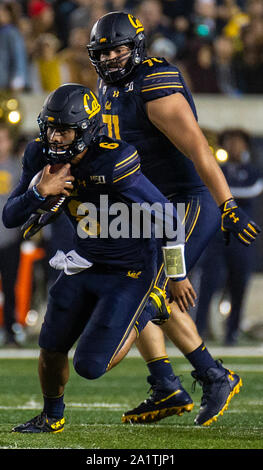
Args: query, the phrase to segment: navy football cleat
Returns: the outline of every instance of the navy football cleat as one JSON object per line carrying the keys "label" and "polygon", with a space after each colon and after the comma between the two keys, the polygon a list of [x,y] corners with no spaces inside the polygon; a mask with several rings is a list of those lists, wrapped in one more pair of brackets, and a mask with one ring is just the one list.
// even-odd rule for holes
{"label": "navy football cleat", "polygon": [[234,372],[224,368],[219,361],[216,361],[218,368],[209,368],[203,376],[198,375],[195,370],[191,373],[198,383],[199,382],[203,389],[203,393],[199,412],[194,421],[197,425],[209,426],[212,422],[217,421],[219,416],[223,415],[224,411],[227,410],[229,404],[234,395],[239,393],[240,389],[242,386],[242,379],[236,374]]}
{"label": "navy football cleat", "polygon": [[151,385],[152,395],[137,407],[124,413],[122,417],[122,423],[130,423],[141,424],[155,422],[172,415],[176,415],[181,416],[185,411],[190,412],[194,406],[193,402],[190,396],[183,388],[178,377],[176,377],[172,380],[164,379],[164,381],[156,381],[151,375],[146,379]]}
{"label": "navy football cleat", "polygon": [[165,301],[166,297],[166,293],[165,290],[160,289],[159,287],[155,286],[152,290],[149,299],[153,305],[154,305],[157,312],[157,315],[153,318],[151,320],[154,324],[160,325],[167,321],[170,317],[171,311],[171,309],[168,304],[167,306]]}
{"label": "navy football cleat", "polygon": [[64,429],[65,418],[60,419],[56,418],[49,418],[43,411],[41,414],[35,417],[23,424],[17,426],[12,429],[12,432],[27,433],[46,433],[44,432],[55,433],[62,432]]}

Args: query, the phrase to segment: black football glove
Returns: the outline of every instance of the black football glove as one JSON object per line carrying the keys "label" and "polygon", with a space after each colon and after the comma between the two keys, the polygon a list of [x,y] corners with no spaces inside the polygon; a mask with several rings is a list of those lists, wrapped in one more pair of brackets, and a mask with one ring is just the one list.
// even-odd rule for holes
{"label": "black football glove", "polygon": [[251,220],[249,216],[240,208],[238,206],[236,202],[233,198],[230,198],[221,205],[220,208],[222,214],[221,219],[221,229],[223,232],[226,245],[228,245],[230,241],[231,234],[247,247],[254,241],[261,230],[257,224]]}
{"label": "black football glove", "polygon": [[21,229],[23,233],[23,237],[25,240],[29,240],[34,235],[43,227],[51,223],[56,219],[59,214],[57,213],[51,212],[47,212],[42,214],[37,213],[31,214],[31,215],[27,221],[22,225]]}
{"label": "black football glove", "polygon": [[62,211],[64,206],[66,203],[66,196],[48,196],[44,202],[40,206],[35,213],[33,213],[21,228],[23,232],[23,239],[28,240],[34,235],[43,227],[53,222]]}

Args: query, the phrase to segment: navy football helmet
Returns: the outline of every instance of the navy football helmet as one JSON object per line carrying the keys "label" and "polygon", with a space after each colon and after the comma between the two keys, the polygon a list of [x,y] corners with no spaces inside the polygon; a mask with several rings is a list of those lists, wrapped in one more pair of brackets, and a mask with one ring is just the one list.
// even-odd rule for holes
{"label": "navy football helmet", "polygon": [[[43,143],[47,162],[52,164],[69,162],[77,155],[87,148],[95,138],[100,128],[100,108],[96,95],[88,88],[82,85],[73,83],[69,83],[61,86],[51,93],[46,99],[42,109],[38,117],[38,123],[40,130],[40,139]],[[64,145],[50,146],[47,136],[47,131],[48,127],[53,127],[57,129],[64,129],[71,128],[75,129],[75,137],[72,143],[68,145]]]}
{"label": "navy football helmet", "polygon": [[[90,42],[87,46],[91,62],[96,69],[101,78],[107,83],[117,83],[127,78],[131,73],[135,66],[139,65],[145,57],[145,38],[144,29],[139,19],[135,18],[132,14],[121,12],[110,12],[99,19],[93,26],[90,37]],[[119,58],[111,59],[103,61],[100,60],[100,55],[102,51],[109,50],[122,45],[129,45],[130,51],[127,55],[128,60],[123,68],[120,64]],[[123,55],[122,59],[127,58]]]}

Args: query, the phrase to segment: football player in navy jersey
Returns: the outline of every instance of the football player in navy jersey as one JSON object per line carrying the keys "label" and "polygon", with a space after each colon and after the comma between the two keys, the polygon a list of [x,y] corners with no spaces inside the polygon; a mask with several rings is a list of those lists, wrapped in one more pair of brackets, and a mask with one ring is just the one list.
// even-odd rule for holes
{"label": "football player in navy jersey", "polygon": [[[23,158],[23,172],[19,183],[9,197],[3,211],[3,222],[8,229],[29,222],[25,231],[27,237],[32,228],[41,226],[40,217],[48,214],[50,223],[55,214],[49,206],[51,198],[65,198],[59,210],[64,210],[72,225],[75,235],[74,249],[67,253],[59,252],[51,260],[52,266],[63,271],[49,291],[47,310],[39,337],[40,354],[39,361],[39,376],[44,399],[44,405],[41,414],[23,424],[16,426],[13,431],[22,433],[59,432],[64,429],[64,389],[69,377],[68,352],[78,339],[73,361],[74,367],[78,374],[88,379],[98,378],[118,363],[128,351],[131,345],[152,317],[144,308],[150,294],[154,294],[156,309],[164,300],[163,292],[155,287],[161,266],[159,253],[163,238],[169,244],[164,249],[177,264],[172,275],[185,275],[183,246],[178,243],[177,230],[172,232],[173,236],[151,236],[145,237],[143,226],[137,236],[128,235],[118,237],[114,231],[107,231],[119,210],[126,208],[124,224],[126,230],[133,227],[132,204],[148,203],[148,216],[153,216],[151,207],[156,203],[164,209],[169,202],[141,172],[138,152],[132,145],[98,134],[100,123],[100,106],[95,95],[86,87],[76,84],[67,84],[60,87],[49,95],[39,116],[40,138],[28,145]],[[191,398],[181,385],[178,377],[172,384],[178,390],[177,412],[191,411],[193,404]],[[159,222],[178,228],[176,211],[171,204],[172,210]]]}
{"label": "football player in navy jersey", "polygon": [[[146,56],[144,28],[139,19],[130,14],[122,12],[111,12],[100,18],[92,28],[90,42],[87,46],[91,61],[100,77],[98,84],[99,101],[102,107],[102,118],[108,136],[123,140],[135,145],[141,156],[143,173],[174,203],[184,203],[186,208],[184,221],[186,237],[185,253],[187,273],[191,270],[209,241],[220,226],[227,237],[231,233],[241,241],[250,244],[261,230],[236,204],[225,178],[210,150],[208,143],[197,122],[197,115],[193,99],[179,69],[162,58]],[[187,277],[176,279],[170,301],[175,300],[172,304],[172,319],[161,327],[172,341],[185,355],[196,370],[191,374],[203,385],[203,396],[200,410],[195,420],[196,424],[209,425],[226,409],[230,400],[239,389],[241,381],[236,375],[234,381],[219,362],[212,358],[198,333],[195,325],[187,311],[190,305],[194,305],[196,294]],[[148,366],[150,373],[148,379],[153,391],[151,397],[135,408],[123,414],[123,422],[137,422],[154,421],[173,414],[173,400],[166,385],[173,376],[173,371],[168,362],[163,335],[160,329],[155,325],[150,326],[151,321],[138,340],[137,345]],[[158,278],[158,286],[164,290],[167,282],[164,274]],[[163,397],[166,391],[166,404]]]}

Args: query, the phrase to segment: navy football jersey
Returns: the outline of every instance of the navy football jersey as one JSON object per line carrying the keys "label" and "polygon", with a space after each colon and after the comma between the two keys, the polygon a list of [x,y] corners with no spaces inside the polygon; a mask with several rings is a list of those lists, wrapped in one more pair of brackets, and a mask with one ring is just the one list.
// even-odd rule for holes
{"label": "navy football jersey", "polygon": [[[142,231],[144,227],[139,225],[140,233],[135,236],[132,230],[134,223],[132,210],[128,210],[132,203],[141,203],[148,202],[150,206],[157,202],[163,207],[169,202],[152,183],[142,174],[140,160],[137,150],[132,146],[124,142],[111,139],[106,136],[101,136],[89,148],[83,159],[77,165],[71,164],[71,173],[75,177],[74,188],[64,207],[64,211],[69,218],[75,230],[75,249],[82,256],[92,262],[141,269],[154,254],[157,245],[150,230],[148,237],[144,238]],[[43,147],[39,141],[28,144],[23,161],[23,173],[19,184],[10,196],[3,212],[3,221],[8,227],[22,225],[28,218],[30,214],[40,207],[41,203],[35,196],[32,189],[27,188],[33,176],[46,165]],[[175,208],[164,223],[170,223],[175,229],[176,221],[176,213]],[[122,222],[117,218],[118,212],[124,209],[124,205],[118,206],[120,202],[125,203],[126,209]],[[122,224],[122,231],[119,237],[118,224]],[[150,224],[152,220],[149,210]]]}
{"label": "navy football jersey", "polygon": [[157,129],[147,117],[146,108],[146,103],[176,93],[182,93],[188,102],[196,119],[197,115],[192,96],[178,68],[170,64],[164,58],[149,58],[136,68],[128,83],[123,86],[106,85],[100,78],[98,82],[98,90],[99,98],[102,108],[102,119],[105,126],[103,130],[110,137],[123,140],[135,146],[140,154],[143,173],[167,196],[176,193],[182,194],[197,191],[204,186],[192,162],[179,151],[162,132]]}

